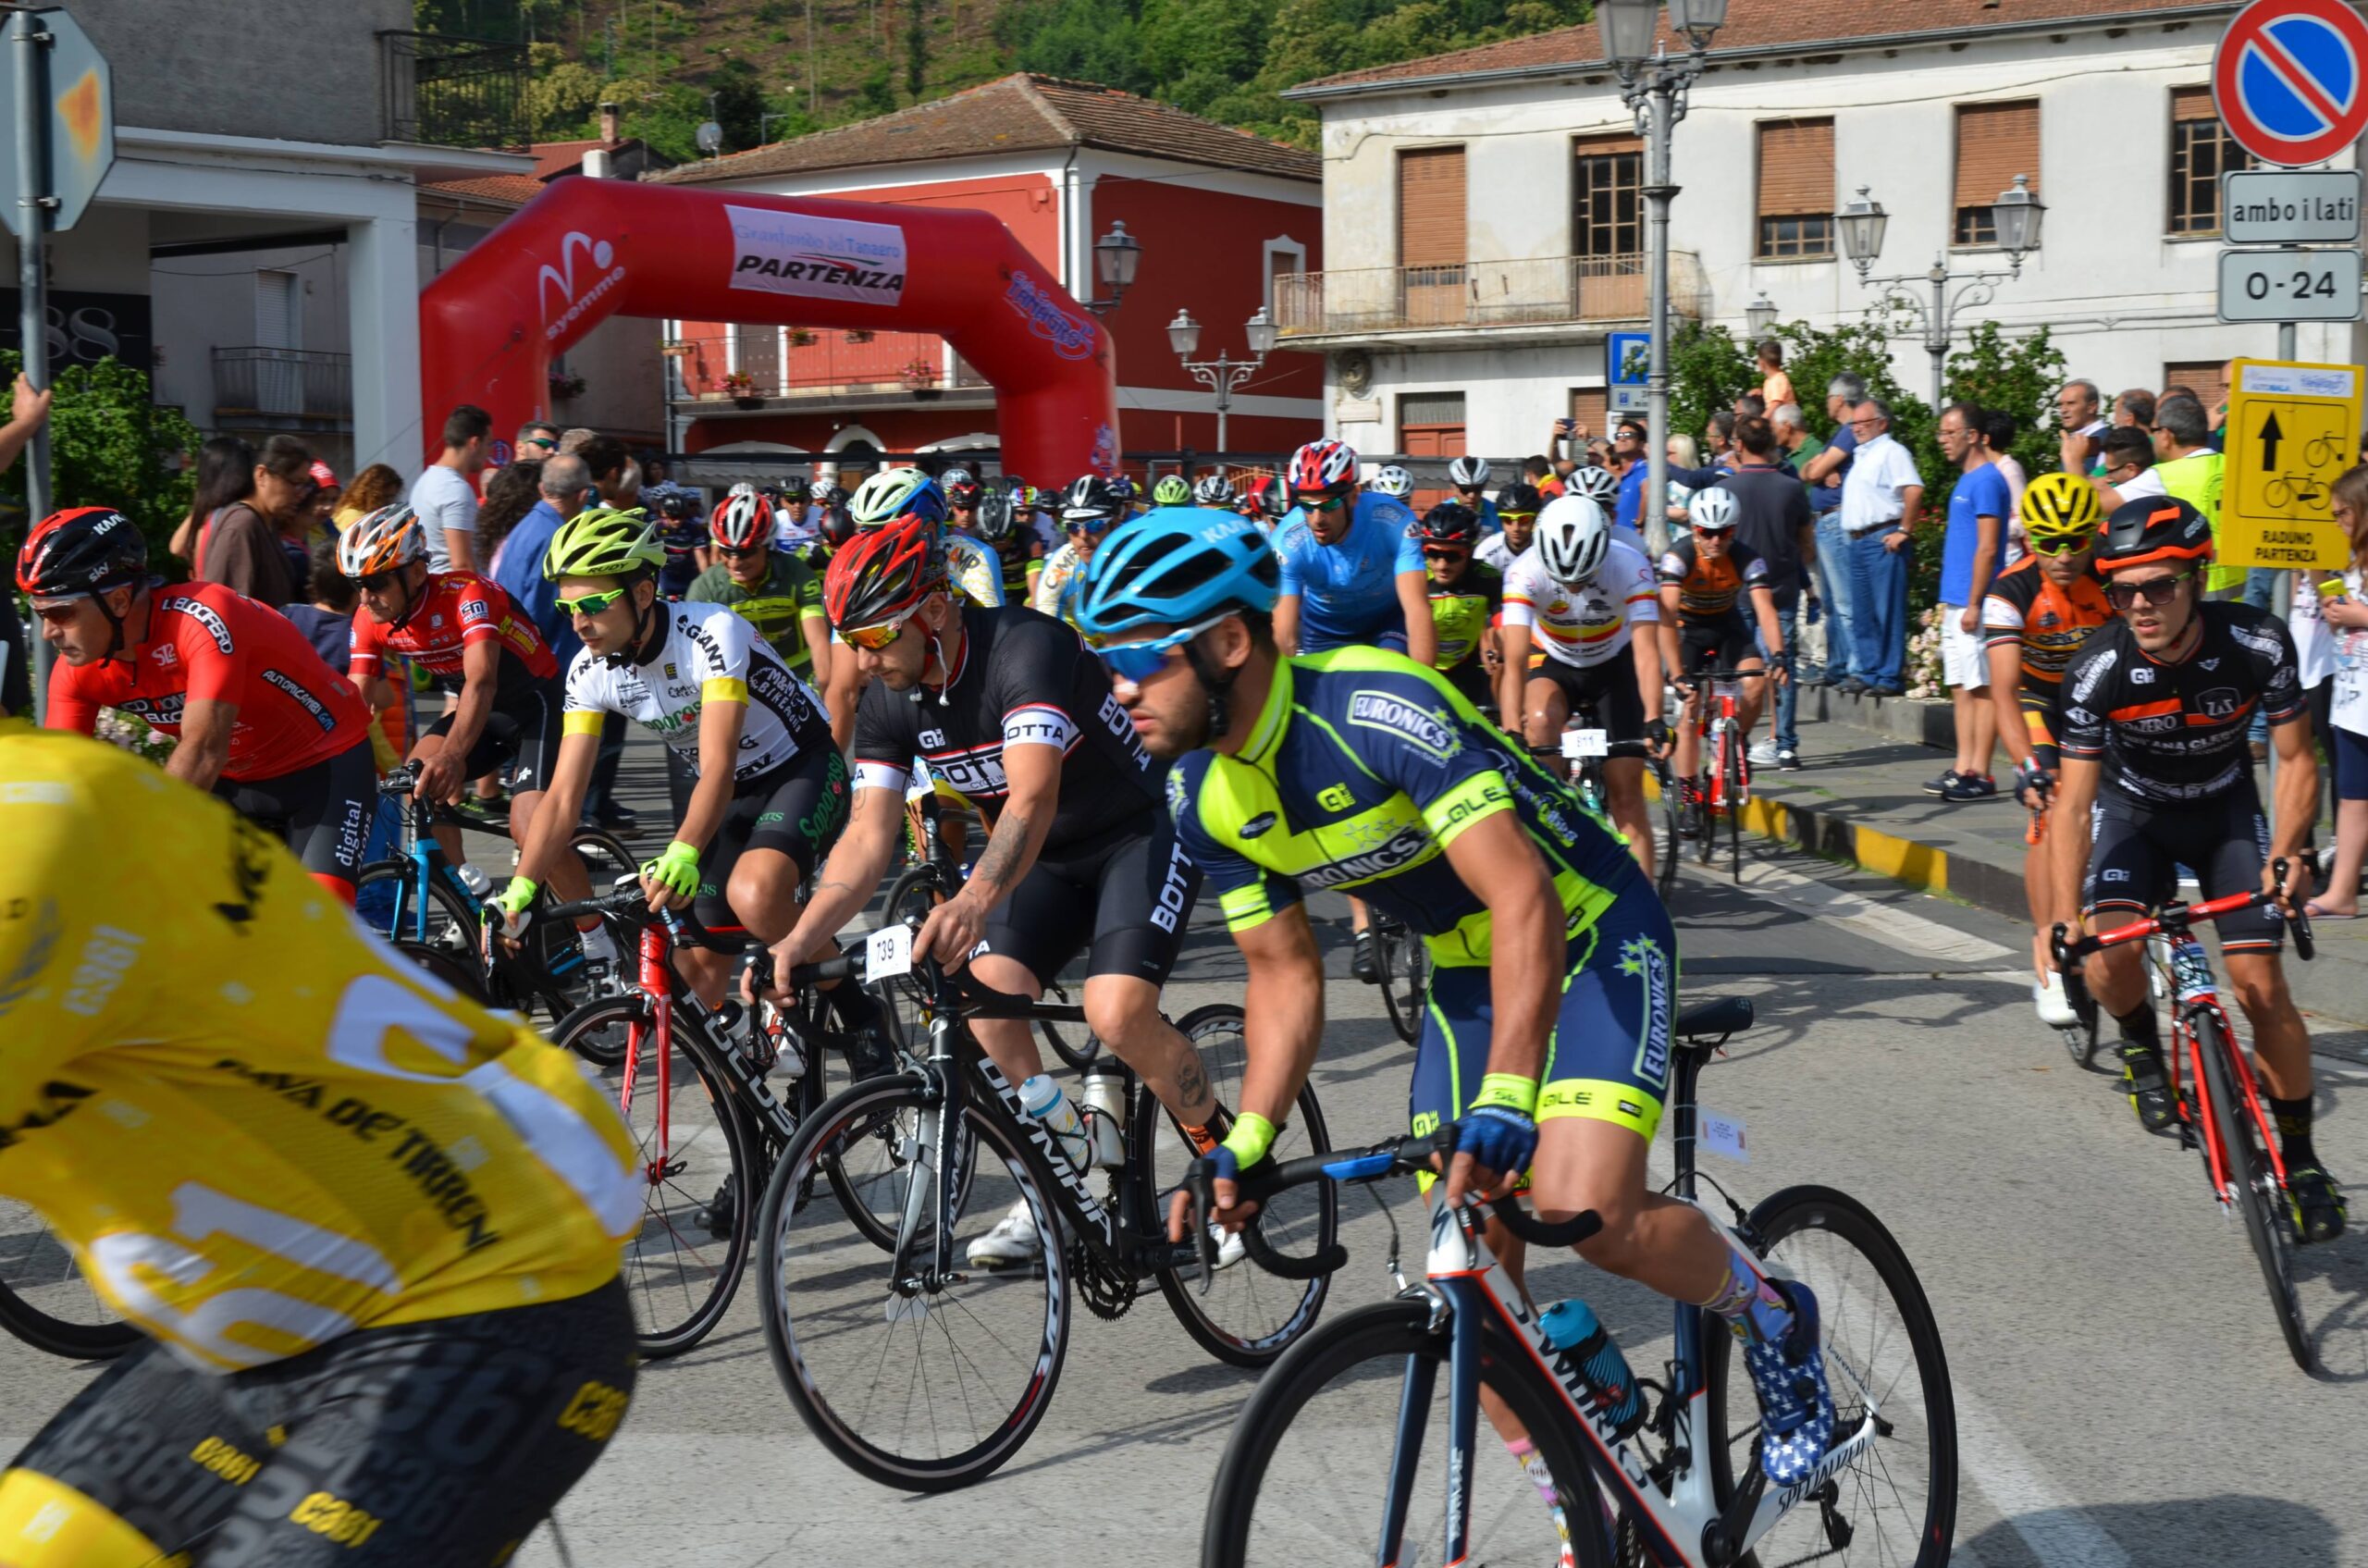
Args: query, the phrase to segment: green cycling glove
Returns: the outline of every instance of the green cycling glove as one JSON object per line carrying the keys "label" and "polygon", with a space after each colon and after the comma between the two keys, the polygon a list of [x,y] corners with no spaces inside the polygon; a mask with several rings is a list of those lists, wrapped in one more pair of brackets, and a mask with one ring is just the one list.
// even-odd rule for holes
{"label": "green cycling glove", "polygon": [[522,876],[512,876],[501,890],[488,900],[489,905],[513,917],[524,914],[531,905],[538,890],[538,884],[531,879]]}
{"label": "green cycling glove", "polygon": [[685,899],[695,896],[699,890],[698,849],[680,841],[672,841],[659,857],[640,867],[642,875],[664,887],[677,897]]}

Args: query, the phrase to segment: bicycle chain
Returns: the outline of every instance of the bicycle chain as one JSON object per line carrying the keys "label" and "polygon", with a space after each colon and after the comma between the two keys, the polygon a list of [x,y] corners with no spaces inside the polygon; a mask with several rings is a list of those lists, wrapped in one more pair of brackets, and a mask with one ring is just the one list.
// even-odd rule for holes
{"label": "bicycle chain", "polygon": [[1128,1313],[1140,1292],[1141,1281],[1130,1275],[1122,1273],[1079,1240],[1072,1240],[1067,1253],[1079,1294],[1091,1313],[1106,1321],[1116,1321]]}

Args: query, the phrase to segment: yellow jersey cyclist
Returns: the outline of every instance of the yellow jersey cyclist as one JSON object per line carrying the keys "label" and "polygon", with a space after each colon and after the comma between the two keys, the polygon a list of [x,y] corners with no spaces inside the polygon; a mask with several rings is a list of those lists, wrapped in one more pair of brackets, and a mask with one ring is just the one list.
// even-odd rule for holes
{"label": "yellow jersey cyclist", "polygon": [[1491,688],[1501,663],[1496,626],[1501,610],[1504,583],[1500,573],[1473,560],[1480,539],[1480,520],[1470,507],[1450,500],[1429,508],[1417,526],[1417,538],[1428,578],[1428,590],[1437,649],[1432,665],[1475,706],[1491,707],[1495,700]]}
{"label": "yellow jersey cyclist", "polygon": [[268,833],[130,754],[84,737],[0,723],[0,976],[7,976],[0,1056],[0,1191],[42,1211],[101,1297],[150,1338],[82,1389],[0,1473],[0,1561],[13,1567],[385,1568],[503,1562],[603,1451],[635,1387],[635,1325],[617,1272],[642,1210],[634,1143],[615,1108],[572,1060],[516,1022],[489,1015],[379,944]]}
{"label": "yellow jersey cyclist", "polygon": [[819,687],[827,685],[830,649],[829,626],[822,610],[819,577],[796,554],[777,543],[780,514],[762,494],[728,497],[715,508],[709,522],[710,543],[717,560],[694,579],[684,598],[686,601],[726,605],[746,619],[795,675]]}
{"label": "yellow jersey cyclist", "polygon": [[1460,1140],[1446,1198],[1506,1191],[1527,1170],[1538,1209],[1550,1216],[1597,1210],[1604,1228],[1579,1251],[1595,1265],[1726,1316],[1741,1338],[1764,1413],[1763,1463],[1779,1485],[1799,1479],[1822,1457],[1833,1431],[1811,1292],[1765,1277],[1692,1206],[1648,1191],[1645,1169],[1668,1078],[1678,958],[1669,917],[1614,834],[1433,671],[1387,650],[1355,647],[1285,658],[1270,625],[1279,576],[1265,534],[1246,521],[1200,511],[1163,510],[1113,531],[1079,592],[1079,618],[1146,749],[1172,764],[1166,793],[1178,840],[1211,883],[1248,967],[1246,1067],[1235,1125],[1211,1157],[1222,1218],[1240,1224],[1233,1177],[1260,1161],[1312,1066],[1323,1034],[1323,962],[1301,899],[1302,888],[1354,889],[1423,934],[1435,960],[1410,1101],[1417,1132],[1454,1122]]}

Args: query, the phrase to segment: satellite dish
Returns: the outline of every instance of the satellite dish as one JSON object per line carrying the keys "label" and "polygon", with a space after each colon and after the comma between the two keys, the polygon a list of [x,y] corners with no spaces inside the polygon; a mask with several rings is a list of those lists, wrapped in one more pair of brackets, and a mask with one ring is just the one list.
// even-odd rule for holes
{"label": "satellite dish", "polygon": [[710,120],[700,125],[696,131],[696,143],[701,151],[712,154],[719,152],[722,142],[722,131],[719,123]]}

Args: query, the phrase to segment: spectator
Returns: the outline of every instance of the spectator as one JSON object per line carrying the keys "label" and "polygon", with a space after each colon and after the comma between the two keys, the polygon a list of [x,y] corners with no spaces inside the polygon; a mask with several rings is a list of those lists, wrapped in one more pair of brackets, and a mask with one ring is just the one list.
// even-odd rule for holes
{"label": "spectator", "polygon": [[1848,695],[1903,696],[1907,586],[1913,533],[1918,520],[1924,487],[1908,451],[1890,436],[1891,412],[1881,400],[1869,399],[1855,407],[1850,426],[1856,439],[1840,508],[1848,553],[1854,673],[1842,688]]}
{"label": "spectator", "polygon": [[1760,401],[1763,407],[1758,412],[1767,413],[1796,401],[1793,384],[1783,367],[1783,345],[1776,340],[1769,339],[1759,342],[1756,349],[1756,360],[1761,379],[1754,393]]}
{"label": "spectator", "polygon": [[46,420],[51,404],[52,393],[49,389],[34,390],[29,378],[20,371],[16,377],[12,390],[10,417],[5,425],[0,425],[0,472],[5,472]]}
{"label": "spectator", "polygon": [[623,442],[612,437],[598,434],[576,449],[574,454],[583,458],[604,504],[613,508],[629,509],[640,505],[641,477],[639,468]]}
{"label": "spectator", "polygon": [[1787,672],[1787,679],[1776,688],[1774,722],[1771,735],[1752,746],[1751,761],[1789,771],[1799,770],[1794,654],[1800,589],[1815,554],[1815,524],[1804,488],[1779,463],[1781,450],[1775,427],[1765,416],[1744,416],[1736,422],[1737,458],[1733,471],[1719,483],[1736,496],[1737,539],[1766,562],[1784,650],[1778,661]]}
{"label": "spectator", "polygon": [[[2216,531],[2220,520],[2224,458],[2209,447],[2209,421],[2199,401],[2187,397],[2166,398],[2156,406],[2152,435],[2154,463],[2152,471],[2166,494],[2188,501],[2202,512]],[[2207,591],[2220,592],[2243,584],[2251,591],[2248,568],[2214,564],[2207,574]],[[2254,569],[2263,578],[2260,605],[2266,609],[2276,570]]]}
{"label": "spectator", "polygon": [[[1782,465],[1796,475],[1804,475],[1812,462],[1826,450],[1828,444],[1807,432],[1804,414],[1797,404],[1789,402],[1776,406],[1768,416],[1776,436]],[[1804,478],[1805,500],[1814,508],[1819,487],[1810,485]]]}
{"label": "spectator", "polygon": [[493,579],[535,623],[564,670],[581,646],[570,618],[561,613],[556,607],[556,585],[544,574],[543,567],[549,544],[561,525],[582,511],[592,488],[591,475],[581,455],[564,454],[531,463],[514,463],[504,473],[525,469],[533,470],[534,497],[493,546],[490,571]]}
{"label": "spectator", "polygon": [[[2333,674],[2325,686],[2327,705],[2316,713],[2332,768],[2336,811],[2335,859],[2324,891],[2305,909],[2312,918],[2350,919],[2358,916],[2360,882],[2368,858],[2368,465],[2350,469],[2333,486],[2332,507],[2335,521],[2344,528],[2350,544],[2350,562],[2340,576],[2308,597],[2317,601],[2314,617],[2301,608],[2304,596],[2298,592],[2294,628],[2298,658],[2306,687],[2317,663]],[[2331,577],[2327,573],[2310,573],[2304,580]],[[2325,623],[2312,636],[2304,627]]]}
{"label": "spectator", "polygon": [[2010,565],[2026,549],[2019,512],[2022,497],[2028,484],[2028,474],[2010,451],[2019,428],[2014,416],[2000,410],[1984,411],[1982,435],[1992,462],[2007,484],[2009,496],[2008,548],[2004,560]]}
{"label": "spectator", "polygon": [[1767,406],[1764,399],[1757,392],[1747,392],[1736,397],[1730,412],[1735,419],[1766,415]]}
{"label": "spectator", "polygon": [[413,487],[409,502],[421,521],[431,572],[475,571],[475,533],[479,507],[475,480],[487,465],[487,450],[491,425],[491,415],[473,404],[461,404],[449,414],[442,433],[443,453],[437,463],[425,469]]}
{"label": "spectator", "polygon": [[1852,678],[1856,659],[1848,540],[1841,525],[1840,508],[1843,482],[1856,443],[1849,422],[1854,409],[1866,394],[1862,377],[1844,372],[1829,381],[1826,413],[1834,423],[1834,433],[1816,456],[1797,462],[1797,471],[1810,488],[1810,505],[1819,521],[1817,560],[1826,627],[1827,659],[1818,685],[1839,687]]}
{"label": "spectator", "polygon": [[343,492],[331,519],[333,525],[340,533],[353,522],[381,508],[403,499],[405,487],[398,471],[385,463],[374,463],[362,470]]}
{"label": "spectator", "polygon": [[337,531],[330,521],[342,489],[328,464],[315,459],[308,468],[311,487],[295,511],[292,525],[282,528],[279,543],[289,567],[291,585],[291,602],[305,602],[311,598],[310,580],[313,573],[315,547],[325,539],[334,539]]}
{"label": "spectator", "polygon": [[514,460],[543,461],[558,453],[561,433],[559,427],[547,422],[530,421],[519,426],[513,440]]}
{"label": "spectator", "polygon": [[269,438],[256,455],[251,496],[218,511],[197,531],[192,574],[195,580],[219,583],[275,609],[285,607],[296,594],[297,577],[280,546],[281,534],[301,534],[307,501],[313,488],[311,451],[301,439],[282,433]]}
{"label": "spectator", "polygon": [[197,455],[195,490],[190,510],[174,532],[168,545],[169,553],[185,562],[192,559],[197,535],[225,509],[253,495],[256,455],[253,448],[240,438],[226,436],[210,438],[201,446]]}
{"label": "spectator", "polygon": [[2102,440],[2108,426],[2100,416],[2101,393],[2094,383],[2084,379],[2068,382],[2060,389],[2055,401],[2062,442],[2064,472],[2088,475],[2102,451]]}
{"label": "spectator", "polygon": [[1633,536],[1641,536],[1643,520],[1643,491],[1649,467],[1646,457],[1647,432],[1644,422],[1625,418],[1613,428],[1613,468],[1622,475],[1615,509],[1615,525],[1627,530]]}
{"label": "spectator", "polygon": [[[33,708],[28,640],[11,593],[0,592],[0,717],[32,715]],[[52,393],[46,389],[36,391],[28,377],[19,372],[13,385],[9,420],[0,427],[0,472],[6,472],[48,418]]]}
{"label": "spectator", "polygon": [[1523,482],[1537,488],[1543,497],[1550,500],[1560,493],[1561,487],[1550,461],[1542,454],[1535,454],[1525,459],[1523,465]]}
{"label": "spectator", "polygon": [[1991,694],[1982,611],[1988,590],[2001,565],[2005,521],[2012,512],[2006,482],[1992,462],[1984,436],[1982,410],[1960,401],[1944,409],[1938,423],[1938,440],[1944,456],[1961,471],[1950,497],[1939,588],[1939,608],[1942,680],[1952,698],[1957,750],[1955,766],[1926,786],[1927,792],[1952,801],[1981,800],[1996,794],[1990,764],[1996,739],[1997,714]]}
{"label": "spectator", "polygon": [[544,464],[540,459],[518,460],[496,471],[487,486],[485,499],[477,521],[476,542],[488,562],[488,572],[495,570],[490,563],[499,559],[502,544],[519,523],[540,503],[539,483]]}
{"label": "spectator", "polygon": [[584,447],[599,437],[598,432],[586,427],[572,427],[562,432],[557,451],[562,454],[580,454]]}
{"label": "spectator", "polygon": [[[2161,478],[2152,472],[2156,451],[2151,434],[2129,426],[2110,429],[2101,443],[2103,472],[2090,479],[2107,515],[2127,500],[2155,498],[2166,493]],[[2063,446],[2068,459],[2076,438],[2066,434]]]}
{"label": "spectator", "polygon": [[[1719,410],[1710,414],[1703,443],[1703,450],[1714,463],[1725,458],[1731,449],[1733,433],[1737,414],[1732,410]],[[1686,466],[1696,466],[1690,462]]]}
{"label": "spectator", "polygon": [[[306,575],[311,586],[309,602],[302,599],[282,608],[282,614],[300,629],[332,671],[341,678],[346,675],[351,659],[352,622],[360,599],[358,585],[343,574],[337,557],[337,540],[333,535],[317,543],[307,564]],[[388,735],[385,709],[376,710],[368,733],[377,770],[382,775],[400,763],[402,757]],[[403,697],[391,683],[373,682],[390,698],[389,707],[400,709]],[[374,860],[392,852],[390,848],[374,847],[365,853],[365,860]],[[392,828],[382,810],[380,827]],[[380,842],[379,833],[374,829],[373,845]],[[391,833],[384,842],[391,846]]]}
{"label": "spectator", "polygon": [[2156,399],[2151,390],[2144,389],[2130,389],[2115,398],[2111,417],[2111,426],[2151,430],[2155,419]]}

